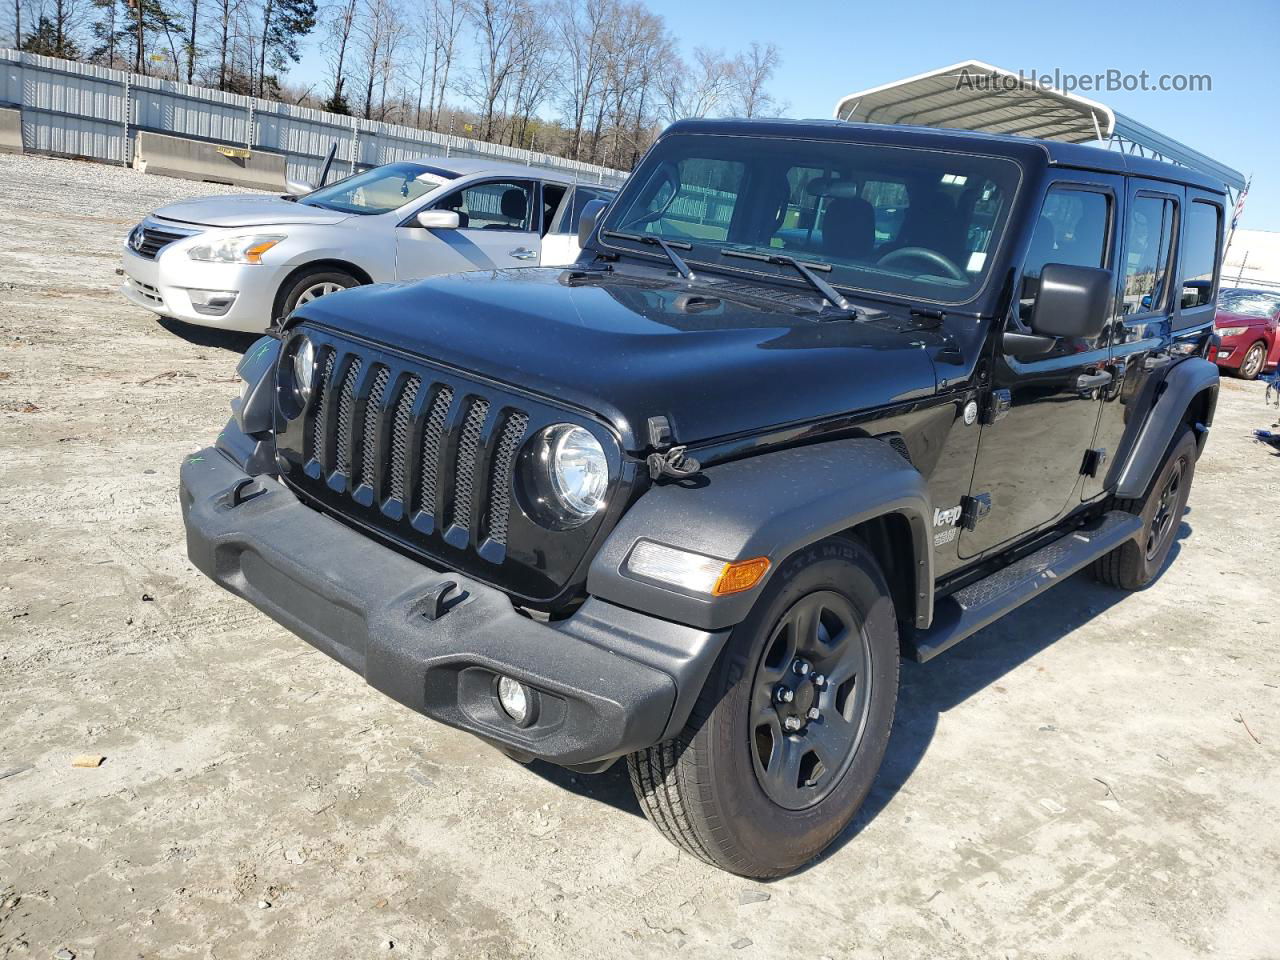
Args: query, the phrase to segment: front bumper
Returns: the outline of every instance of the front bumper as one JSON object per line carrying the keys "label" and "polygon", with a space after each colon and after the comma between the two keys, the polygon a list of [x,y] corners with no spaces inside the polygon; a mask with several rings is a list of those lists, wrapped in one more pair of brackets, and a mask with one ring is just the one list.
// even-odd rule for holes
{"label": "front bumper", "polygon": [[[322,651],[365,677],[369,684],[399,702],[444,723],[468,731],[521,757],[538,757],[565,765],[591,767],[658,742],[683,727],[692,702],[727,635],[669,623],[591,598],[573,616],[553,624],[535,621],[517,612],[504,593],[461,576],[431,570],[301,503],[285,486],[267,477],[251,477],[214,447],[189,457],[182,467],[180,494],[190,558],[198,569]],[[498,706],[494,690],[498,674],[511,677],[535,689],[541,706],[532,725],[519,728]],[[457,584],[439,617],[432,599],[446,580]]]}
{"label": "front bumper", "polygon": [[[178,319],[188,323],[232,331],[261,333],[270,326],[272,309],[283,275],[279,269],[266,264],[226,264],[192,261],[179,243],[161,250],[154,260],[137,255],[127,246],[123,247],[122,262],[124,281],[118,291],[134,304],[159,315]],[[204,315],[195,309],[189,293],[192,289],[236,292],[235,302],[220,316]]]}

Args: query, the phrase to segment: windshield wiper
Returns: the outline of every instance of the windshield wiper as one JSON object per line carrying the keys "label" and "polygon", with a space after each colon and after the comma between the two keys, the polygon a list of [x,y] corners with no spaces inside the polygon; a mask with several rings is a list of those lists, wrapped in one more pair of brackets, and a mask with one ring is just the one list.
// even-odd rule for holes
{"label": "windshield wiper", "polygon": [[629,233],[617,231],[604,231],[602,236],[624,239],[659,247],[675,267],[681,277],[687,280],[696,280],[695,276],[684,260],[675,252],[674,247],[689,250],[693,249],[691,244],[679,241],[669,241],[657,236]]}
{"label": "windshield wiper", "polygon": [[731,250],[721,250],[722,256],[756,260],[773,264],[791,267],[797,271],[809,285],[823,296],[835,308],[850,313],[858,313],[857,309],[829,283],[815,273],[814,269],[830,271],[832,267],[822,264],[807,264],[785,255],[756,253],[747,251]]}

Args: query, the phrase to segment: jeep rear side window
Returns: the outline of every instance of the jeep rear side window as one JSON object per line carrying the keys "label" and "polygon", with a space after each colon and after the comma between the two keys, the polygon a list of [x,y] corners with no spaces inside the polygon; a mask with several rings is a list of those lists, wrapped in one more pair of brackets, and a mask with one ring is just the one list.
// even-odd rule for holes
{"label": "jeep rear side window", "polygon": [[1139,194],[1134,200],[1128,219],[1123,308],[1125,314],[1144,313],[1161,310],[1165,303],[1176,209],[1174,201],[1168,198]]}
{"label": "jeep rear side window", "polygon": [[1213,298],[1213,285],[1215,266],[1218,261],[1218,245],[1222,232],[1221,207],[1205,201],[1195,200],[1190,205],[1183,237],[1181,308],[1190,309],[1210,303]]}
{"label": "jeep rear side window", "polygon": [[1105,266],[1110,215],[1111,196],[1097,191],[1064,186],[1053,186],[1048,190],[1024,264],[1019,314],[1021,320],[1027,324],[1038,292],[1041,272],[1046,264],[1055,263],[1089,267]]}

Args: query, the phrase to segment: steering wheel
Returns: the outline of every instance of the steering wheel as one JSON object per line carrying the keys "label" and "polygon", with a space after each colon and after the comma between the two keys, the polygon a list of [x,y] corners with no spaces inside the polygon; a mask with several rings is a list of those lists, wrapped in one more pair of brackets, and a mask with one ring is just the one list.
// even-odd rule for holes
{"label": "steering wheel", "polygon": [[932,249],[916,246],[908,246],[892,251],[877,261],[877,266],[889,266],[900,260],[928,261],[931,265],[941,268],[945,274],[957,281],[965,282],[969,279],[962,270],[954,262],[944,255]]}

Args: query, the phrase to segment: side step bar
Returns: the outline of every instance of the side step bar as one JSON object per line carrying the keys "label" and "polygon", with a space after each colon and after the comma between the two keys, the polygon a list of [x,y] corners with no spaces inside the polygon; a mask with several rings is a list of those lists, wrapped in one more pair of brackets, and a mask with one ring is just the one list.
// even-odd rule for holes
{"label": "side step bar", "polygon": [[938,601],[933,622],[927,630],[917,631],[910,651],[917,662],[924,662],[936,656],[1134,537],[1141,530],[1141,518],[1122,511],[1110,511],[1092,524],[1064,536],[1022,559]]}

